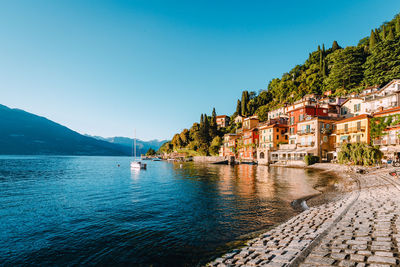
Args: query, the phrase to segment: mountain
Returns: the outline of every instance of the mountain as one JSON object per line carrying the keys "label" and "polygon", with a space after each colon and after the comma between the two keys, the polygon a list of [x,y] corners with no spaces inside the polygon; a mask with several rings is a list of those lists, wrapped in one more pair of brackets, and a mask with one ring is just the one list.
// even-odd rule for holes
{"label": "mountain", "polygon": [[47,119],[19,109],[12,109],[0,104],[0,154],[17,155],[102,155],[119,156],[130,155],[130,150],[125,146],[104,141],[82,135],[66,127]]}
{"label": "mountain", "polygon": [[[145,154],[148,150],[150,148],[151,148],[157,151],[163,144],[167,142],[167,140],[155,140],[145,141],[138,139],[136,141],[137,155]],[[95,139],[106,141],[115,144],[123,146],[131,152],[132,149],[133,139],[125,137],[112,137],[106,138],[99,136],[89,136],[95,138],[97,138]]]}

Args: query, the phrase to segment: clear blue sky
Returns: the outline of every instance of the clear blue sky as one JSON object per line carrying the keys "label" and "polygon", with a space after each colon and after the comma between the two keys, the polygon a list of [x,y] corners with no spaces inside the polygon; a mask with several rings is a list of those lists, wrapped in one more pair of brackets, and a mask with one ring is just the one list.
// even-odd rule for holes
{"label": "clear blue sky", "polygon": [[400,0],[280,1],[99,1],[53,1],[24,1],[1,1],[0,19],[0,103],[13,108],[19,108],[48,118],[82,133],[105,136],[133,136],[133,129],[137,128],[138,139],[169,139],[175,133],[198,121],[201,113],[211,113],[212,107],[216,108],[218,114],[232,114],[242,90],[259,90],[265,88],[270,80],[288,71],[297,64],[301,64],[318,45],[324,43],[328,49],[335,39],[341,46],[356,45],[359,39],[369,35],[371,29],[390,19],[400,11]]}

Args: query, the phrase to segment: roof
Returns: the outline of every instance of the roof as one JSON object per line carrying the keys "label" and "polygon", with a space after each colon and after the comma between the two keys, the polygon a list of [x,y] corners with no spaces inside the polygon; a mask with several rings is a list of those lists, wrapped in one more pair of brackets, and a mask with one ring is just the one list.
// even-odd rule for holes
{"label": "roof", "polygon": [[336,122],[336,124],[352,121],[357,120],[368,118],[371,118],[371,116],[367,114],[363,114],[353,117],[342,120]]}
{"label": "roof", "polygon": [[284,127],[289,127],[288,125],[284,124],[275,123],[273,124],[268,124],[270,125],[266,124],[261,126],[258,126],[259,129],[263,129],[277,127],[281,127],[286,128]]}
{"label": "roof", "polygon": [[385,85],[385,86],[380,89],[379,92],[383,91],[384,90],[388,87],[393,83],[398,82],[400,82],[400,79],[395,79],[393,80]]}
{"label": "roof", "polygon": [[399,111],[400,113],[400,107],[397,107],[389,109],[374,113],[373,116],[382,115],[390,113],[393,113]]}
{"label": "roof", "polygon": [[352,98],[347,98],[341,105],[341,106],[345,104],[347,102],[351,100],[356,99],[362,100],[362,98],[360,97],[350,97]]}
{"label": "roof", "polygon": [[216,116],[216,118],[225,118],[229,116],[226,115],[220,115]]}
{"label": "roof", "polygon": [[305,123],[316,120],[325,121],[327,121],[332,122],[337,121],[342,118],[329,117],[327,116],[315,116],[311,118],[312,119],[304,120],[303,121],[296,123],[298,124]]}

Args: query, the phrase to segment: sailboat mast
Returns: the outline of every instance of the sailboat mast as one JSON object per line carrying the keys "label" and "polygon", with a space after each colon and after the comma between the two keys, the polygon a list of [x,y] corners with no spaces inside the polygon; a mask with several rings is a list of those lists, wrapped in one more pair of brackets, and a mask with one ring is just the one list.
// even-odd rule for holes
{"label": "sailboat mast", "polygon": [[136,160],[136,130],[135,128],[134,139],[134,157]]}

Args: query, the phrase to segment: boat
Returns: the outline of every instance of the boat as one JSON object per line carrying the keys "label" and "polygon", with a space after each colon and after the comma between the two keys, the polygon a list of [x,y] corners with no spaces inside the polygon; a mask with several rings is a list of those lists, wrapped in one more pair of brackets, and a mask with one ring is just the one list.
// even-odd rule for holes
{"label": "boat", "polygon": [[155,157],[157,158],[153,158],[152,161],[161,161],[161,158]]}
{"label": "boat", "polygon": [[135,160],[136,158],[136,129],[135,132],[133,148],[134,151],[133,156],[134,156],[133,160],[130,165],[131,169],[135,169],[138,170],[143,169],[147,169],[147,164]]}

